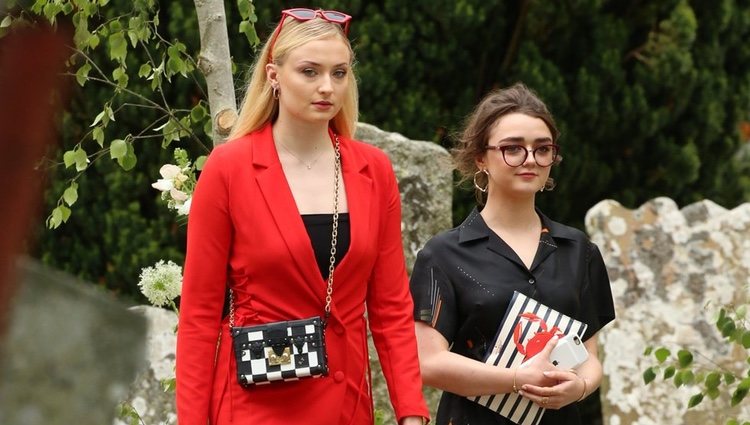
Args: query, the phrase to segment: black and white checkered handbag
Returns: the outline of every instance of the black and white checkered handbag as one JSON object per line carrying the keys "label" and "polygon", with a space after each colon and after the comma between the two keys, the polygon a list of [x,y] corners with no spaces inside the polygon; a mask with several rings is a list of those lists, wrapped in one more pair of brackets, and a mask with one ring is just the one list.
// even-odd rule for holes
{"label": "black and white checkered handbag", "polygon": [[334,165],[334,199],[330,257],[323,320],[318,316],[301,320],[285,321],[242,327],[234,327],[234,305],[233,290],[229,290],[230,302],[229,326],[232,337],[239,384],[245,387],[272,382],[297,380],[301,378],[326,376],[328,372],[327,356],[325,346],[325,327],[331,311],[335,259],[338,229],[338,209],[341,162],[339,135],[334,135],[335,160]]}
{"label": "black and white checkered handbag", "polygon": [[253,326],[232,328],[232,332],[239,384],[247,387],[253,385],[269,383],[273,381],[288,381],[308,377],[320,377],[328,374],[327,360],[322,322],[320,316],[307,319],[278,322]]}

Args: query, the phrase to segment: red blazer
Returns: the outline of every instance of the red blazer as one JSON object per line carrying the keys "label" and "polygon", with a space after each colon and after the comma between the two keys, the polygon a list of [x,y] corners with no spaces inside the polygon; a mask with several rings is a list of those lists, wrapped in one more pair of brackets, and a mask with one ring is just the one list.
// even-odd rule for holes
{"label": "red blazer", "polygon": [[327,377],[263,385],[244,390],[238,383],[227,319],[220,317],[227,283],[234,290],[236,326],[312,317],[323,313],[326,284],[317,266],[312,246],[286,180],[273,141],[270,124],[256,132],[215,148],[208,158],[195,191],[189,216],[187,250],[177,340],[177,410],[179,425],[272,424],[373,424],[365,316],[365,308],[396,416],[429,416],[422,394],[410,297],[402,247],[399,191],[390,162],[383,152],[367,144],[341,137],[342,168],[350,215],[351,239],[349,250],[336,268],[331,315],[326,336],[330,372]]}

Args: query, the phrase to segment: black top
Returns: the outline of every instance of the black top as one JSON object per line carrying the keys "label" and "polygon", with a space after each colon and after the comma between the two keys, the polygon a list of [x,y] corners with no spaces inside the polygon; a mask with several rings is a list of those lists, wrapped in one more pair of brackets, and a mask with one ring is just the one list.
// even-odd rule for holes
{"label": "black top", "polygon": [[[328,279],[332,238],[333,218],[333,214],[305,214],[301,216],[311,241],[317,263],[324,281]],[[335,258],[335,264],[338,264],[347,252],[350,244],[350,226],[348,213],[339,213],[338,222],[337,242]]]}
{"label": "black top", "polygon": [[[424,321],[440,332],[451,345],[451,351],[476,360],[483,361],[514,292],[518,291],[562,313],[588,324],[583,340],[588,339],[614,318],[614,309],[609,280],[604,262],[598,249],[583,232],[550,220],[538,211],[543,228],[536,254],[530,269],[526,267],[516,253],[486,225],[476,208],[460,226],[433,237],[418,254],[410,284],[415,306],[415,320]],[[444,392],[437,412],[436,425],[513,424],[510,420],[460,395]],[[558,410],[547,409],[540,424],[581,424],[577,403]]]}

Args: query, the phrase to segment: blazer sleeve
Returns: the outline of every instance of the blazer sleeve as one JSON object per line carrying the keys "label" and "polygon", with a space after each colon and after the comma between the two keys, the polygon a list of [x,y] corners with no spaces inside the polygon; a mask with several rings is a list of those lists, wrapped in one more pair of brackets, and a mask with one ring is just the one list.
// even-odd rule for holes
{"label": "blazer sleeve", "polygon": [[232,225],[229,213],[229,195],[228,180],[224,174],[226,166],[220,145],[211,153],[198,180],[194,193],[188,220],[186,257],[177,336],[176,365],[176,399],[178,422],[182,425],[204,425],[208,423],[210,397],[212,390],[217,344],[226,284],[228,259],[232,237]]}
{"label": "blazer sleeve", "polygon": [[390,163],[383,153],[383,162],[379,168],[381,172],[375,178],[384,185],[381,195],[380,211],[381,223],[377,244],[379,252],[368,286],[367,305],[369,325],[388,388],[392,404],[398,421],[408,416],[430,417],[422,393],[422,383],[420,374],[412,313],[413,305],[409,290],[404,258],[401,233],[401,210],[400,197],[396,180]]}

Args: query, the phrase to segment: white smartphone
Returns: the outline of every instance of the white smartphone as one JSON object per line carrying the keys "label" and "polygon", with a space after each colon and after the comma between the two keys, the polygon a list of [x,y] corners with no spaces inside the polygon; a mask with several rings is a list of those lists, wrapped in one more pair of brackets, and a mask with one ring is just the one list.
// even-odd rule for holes
{"label": "white smartphone", "polygon": [[[588,357],[588,352],[579,336],[575,334],[562,336],[550,353],[550,362],[559,369],[565,370],[570,369],[576,369],[586,361]],[[522,363],[519,367],[526,367],[537,355]]]}

